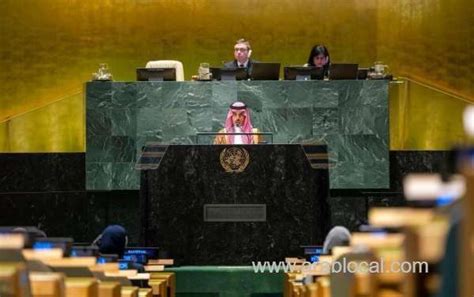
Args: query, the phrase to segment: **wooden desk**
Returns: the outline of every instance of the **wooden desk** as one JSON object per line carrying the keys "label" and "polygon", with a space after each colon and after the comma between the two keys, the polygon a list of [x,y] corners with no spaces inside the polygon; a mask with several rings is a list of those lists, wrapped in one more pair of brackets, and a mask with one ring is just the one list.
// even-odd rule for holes
{"label": "wooden desk", "polygon": [[165,279],[151,279],[148,284],[152,289],[152,294],[155,296],[164,297],[168,297],[168,291],[167,280]]}
{"label": "wooden desk", "polygon": [[137,287],[132,287],[126,286],[121,288],[121,297],[139,297],[139,288]]}
{"label": "wooden desk", "polygon": [[66,278],[65,284],[66,290],[66,296],[83,297],[94,297],[98,296],[98,283],[96,279],[92,278]]}
{"label": "wooden desk", "polygon": [[153,295],[152,289],[150,288],[139,288],[139,297],[152,297]]}
{"label": "wooden desk", "polygon": [[[30,272],[29,275],[30,285],[32,297],[64,297],[66,291],[65,286],[65,282],[63,274],[59,273],[54,273]],[[110,297],[116,297],[115,295]],[[107,295],[103,297],[108,297]]]}
{"label": "wooden desk", "polygon": [[176,293],[176,274],[173,272],[160,272],[156,273],[151,273],[150,275],[150,279],[165,279],[166,281],[167,289],[169,297],[175,297]]}
{"label": "wooden desk", "polygon": [[117,282],[111,282],[105,281],[107,282],[99,282],[98,287],[99,293],[99,297],[121,297],[121,287],[119,283]]}

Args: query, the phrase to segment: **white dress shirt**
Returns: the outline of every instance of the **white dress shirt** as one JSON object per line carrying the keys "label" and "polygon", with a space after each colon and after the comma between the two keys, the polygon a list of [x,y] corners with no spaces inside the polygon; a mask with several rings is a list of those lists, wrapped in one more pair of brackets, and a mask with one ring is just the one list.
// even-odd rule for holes
{"label": "white dress shirt", "polygon": [[248,60],[243,63],[243,64],[237,61],[237,65],[240,69],[241,65],[243,65],[243,67],[247,68],[249,61],[250,60]]}
{"label": "white dress shirt", "polygon": [[[244,144],[242,138],[243,135],[234,135],[234,144]],[[234,133],[242,133],[242,129],[240,127],[236,126],[234,128]]]}

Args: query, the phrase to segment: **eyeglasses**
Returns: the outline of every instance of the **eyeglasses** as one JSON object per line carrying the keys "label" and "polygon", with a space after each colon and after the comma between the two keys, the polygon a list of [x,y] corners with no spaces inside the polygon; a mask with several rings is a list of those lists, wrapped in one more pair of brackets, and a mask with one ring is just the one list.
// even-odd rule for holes
{"label": "eyeglasses", "polygon": [[245,48],[234,48],[234,51],[237,52],[245,52],[249,49]]}

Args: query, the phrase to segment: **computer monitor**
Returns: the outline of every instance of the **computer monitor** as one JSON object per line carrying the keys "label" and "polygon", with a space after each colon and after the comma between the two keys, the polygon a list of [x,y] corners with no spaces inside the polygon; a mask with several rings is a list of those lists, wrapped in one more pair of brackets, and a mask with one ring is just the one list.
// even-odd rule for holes
{"label": "computer monitor", "polygon": [[72,238],[54,238],[50,237],[52,238],[37,238],[33,244],[33,249],[38,250],[40,250],[58,248],[62,249],[63,251],[64,256],[66,257],[70,256],[71,248],[72,248],[73,240]]}
{"label": "computer monitor", "polygon": [[176,81],[176,72],[175,68],[137,68],[136,71],[137,77],[137,81]]}
{"label": "computer monitor", "polygon": [[332,80],[348,80],[357,79],[358,75],[358,64],[331,64],[329,68],[329,79]]}
{"label": "computer monitor", "polygon": [[99,254],[99,248],[96,246],[73,246],[71,250],[70,257],[97,257]]}
{"label": "computer monitor", "polygon": [[279,80],[280,64],[281,63],[267,63],[256,62],[252,63],[252,71],[250,75],[251,79],[254,80]]}
{"label": "computer monitor", "polygon": [[114,263],[118,261],[119,259],[119,255],[115,254],[99,254],[99,256],[97,258],[97,262],[98,264],[109,263]]}
{"label": "computer monitor", "polygon": [[127,270],[134,269],[134,264],[133,266],[134,261],[127,260],[121,259],[119,259],[118,262],[119,270]]}
{"label": "computer monitor", "polygon": [[216,80],[244,80],[248,78],[247,69],[245,68],[221,68],[211,67],[210,70],[212,74],[212,78]]}
{"label": "computer monitor", "polygon": [[319,67],[307,66],[309,67],[303,66],[286,66],[288,67],[284,67],[284,79],[287,80],[320,80],[324,79],[324,68]]}
{"label": "computer monitor", "polygon": [[141,264],[145,265],[147,264],[149,259],[158,259],[158,255],[159,249],[158,247],[128,247],[124,249],[123,260],[130,261]]}
{"label": "computer monitor", "polygon": [[307,261],[312,263],[320,261],[319,260],[319,258],[323,252],[323,246],[317,245],[305,245],[300,247],[304,248],[303,249],[305,257]]}

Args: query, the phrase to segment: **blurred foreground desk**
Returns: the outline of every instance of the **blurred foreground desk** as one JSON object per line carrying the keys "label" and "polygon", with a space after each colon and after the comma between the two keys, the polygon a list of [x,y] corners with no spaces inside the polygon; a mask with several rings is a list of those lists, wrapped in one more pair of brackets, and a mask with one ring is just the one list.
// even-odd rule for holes
{"label": "blurred foreground desk", "polygon": [[146,142],[157,142],[165,144],[196,144],[196,132],[215,132],[222,128],[229,104],[237,100],[243,100],[251,109],[252,122],[260,131],[273,132],[275,143],[289,144],[296,143],[327,143],[331,163],[330,174],[330,189],[362,189],[389,188],[389,167],[388,84],[386,80],[350,81],[247,81],[224,82],[86,82],[87,120],[86,178],[88,190],[126,190],[139,188],[139,173],[133,169],[141,149]]}
{"label": "blurred foreground desk", "polygon": [[147,246],[157,246],[169,252],[179,265],[251,265],[253,261],[283,261],[285,257],[303,255],[301,245],[322,244],[331,223],[327,200],[328,190],[327,154],[325,145],[183,145],[158,145],[148,145],[138,165],[142,170],[141,191],[142,242]]}

